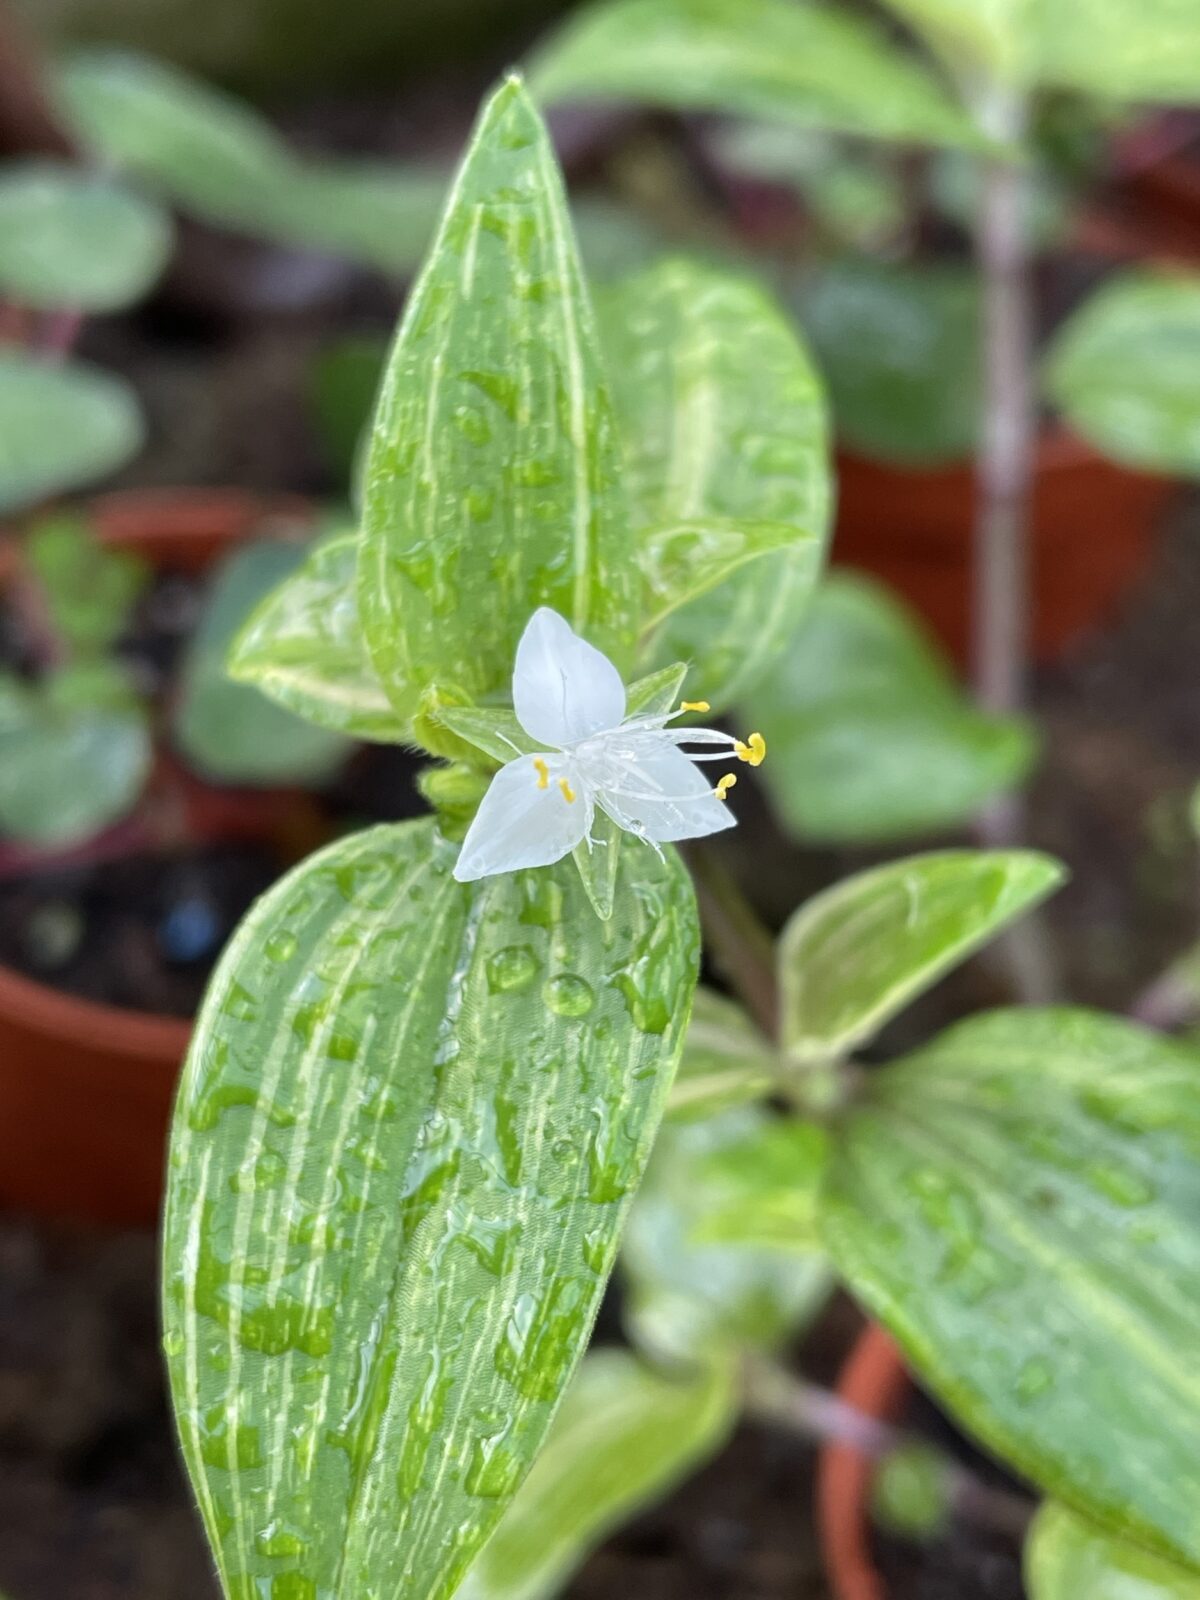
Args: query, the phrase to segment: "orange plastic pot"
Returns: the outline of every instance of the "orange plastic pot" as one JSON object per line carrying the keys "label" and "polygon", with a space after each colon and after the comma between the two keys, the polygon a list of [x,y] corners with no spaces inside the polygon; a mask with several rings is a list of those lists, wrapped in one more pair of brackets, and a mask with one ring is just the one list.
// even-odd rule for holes
{"label": "orange plastic pot", "polygon": [[[835,1600],[887,1600],[887,1590],[872,1558],[869,1498],[874,1465],[870,1458],[846,1443],[830,1443],[821,1450],[818,1461],[817,1494],[818,1535],[825,1568]],[[859,1337],[838,1378],[837,1393],[846,1403],[875,1420],[893,1421],[901,1408],[909,1385],[908,1373],[895,1343],[883,1329],[872,1323]]]}
{"label": "orange plastic pot", "polygon": [[[1106,459],[1063,429],[1048,429],[1037,447],[1033,500],[1031,639],[1038,660],[1054,660],[1071,641],[1108,621],[1147,566],[1155,544],[1162,509],[1174,489],[1171,480],[1130,471]],[[921,614],[961,664],[969,659],[971,596],[971,531],[976,494],[973,467],[966,462],[935,470],[909,471],[844,453],[838,458],[839,504],[833,555],[836,561],[869,572],[896,590]]]}
{"label": "orange plastic pot", "polygon": [[[128,1011],[79,999],[0,967],[0,1207],[123,1225],[152,1224],[157,1214],[162,1184],[165,1136],[176,1077],[192,1031],[189,1021]],[[199,571],[224,550],[269,525],[276,516],[293,522],[310,514],[302,501],[229,490],[152,491],[105,495],[91,504],[91,520],[106,543],[136,551],[160,569]],[[184,809],[224,837],[263,837],[280,815],[272,797],[183,786]]]}

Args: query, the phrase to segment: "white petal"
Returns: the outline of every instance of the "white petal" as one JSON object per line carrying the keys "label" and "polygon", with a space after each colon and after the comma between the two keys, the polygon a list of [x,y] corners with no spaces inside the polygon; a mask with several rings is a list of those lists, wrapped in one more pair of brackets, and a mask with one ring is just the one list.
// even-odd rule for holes
{"label": "white petal", "polygon": [[735,825],[736,817],[715,794],[706,775],[660,734],[643,733],[623,742],[633,755],[608,771],[597,797],[602,808],[619,826],[659,843],[709,835]]}
{"label": "white petal", "polygon": [[[504,872],[549,865],[566,855],[589,834],[595,810],[591,794],[559,757],[549,752],[540,758],[522,756],[506,764],[494,777],[467,834],[454,869],[455,879],[465,882]],[[539,787],[539,772],[534,759],[542,759],[550,775],[547,787]],[[566,778],[576,799],[568,802],[558,780]]]}
{"label": "white petal", "polygon": [[517,649],[513,679],[513,699],[517,718],[531,738],[559,749],[617,726],[625,715],[625,687],[615,667],[603,653],[579,637],[558,613],[544,606],[534,613],[522,636]]}

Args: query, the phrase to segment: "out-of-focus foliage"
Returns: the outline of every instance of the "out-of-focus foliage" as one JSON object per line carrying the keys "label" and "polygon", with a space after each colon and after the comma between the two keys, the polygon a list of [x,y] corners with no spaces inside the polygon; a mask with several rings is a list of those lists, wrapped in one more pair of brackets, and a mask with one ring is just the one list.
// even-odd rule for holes
{"label": "out-of-focus foliage", "polygon": [[1046,383],[1049,394],[1075,430],[1105,454],[1130,466],[1200,477],[1200,274],[1170,276],[1133,271],[1113,278],[1061,327],[1047,356]]}
{"label": "out-of-focus foliage", "polygon": [[1033,1524],[1026,1545],[1024,1567],[1031,1600],[1200,1600],[1200,1574],[1184,1569],[1153,1554],[1138,1545],[1111,1535],[1093,1522],[1055,1501],[1042,1506]]}
{"label": "out-of-focus foliage", "polygon": [[27,161],[0,165],[0,294],[11,301],[31,307],[99,312],[118,310],[136,301],[151,287],[163,269],[172,243],[171,219],[159,207],[107,177],[82,172],[62,163]]}
{"label": "out-of-focus foliage", "polygon": [[116,470],[136,454],[143,441],[143,423],[136,398],[127,384],[89,365],[73,361],[55,364],[13,351],[0,354],[0,513],[22,510],[53,495],[83,486]]}
{"label": "out-of-focus foliage", "polygon": [[1017,784],[1028,771],[1034,755],[1033,735],[1022,721],[980,713],[964,695],[950,669],[916,621],[885,589],[861,577],[836,572],[820,587],[804,620],[746,707],[746,714],[769,738],[770,758],[761,771],[780,820],[801,840],[840,842],[910,837],[960,824],[990,797]]}

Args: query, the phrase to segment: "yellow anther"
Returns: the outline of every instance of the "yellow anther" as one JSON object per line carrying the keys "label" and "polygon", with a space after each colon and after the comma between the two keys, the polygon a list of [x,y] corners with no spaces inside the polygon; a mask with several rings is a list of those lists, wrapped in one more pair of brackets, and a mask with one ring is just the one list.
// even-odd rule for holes
{"label": "yellow anther", "polygon": [[706,713],[710,711],[711,707],[709,702],[703,700],[695,701],[686,701],[681,701],[680,708],[681,712],[691,712]]}
{"label": "yellow anther", "polygon": [[715,788],[715,795],[720,800],[724,800],[729,790],[737,784],[737,776],[733,773],[727,773],[720,779]]}
{"label": "yellow anther", "polygon": [[748,742],[735,742],[734,752],[738,759],[755,767],[761,765],[767,753],[765,740],[760,732],[751,732]]}
{"label": "yellow anther", "polygon": [[565,800],[569,803],[573,803],[577,800],[577,795],[572,789],[567,779],[565,777],[558,780],[559,787]]}
{"label": "yellow anther", "polygon": [[539,757],[535,757],[532,762],[537,775],[537,789],[542,790],[549,788],[549,770],[545,761]]}

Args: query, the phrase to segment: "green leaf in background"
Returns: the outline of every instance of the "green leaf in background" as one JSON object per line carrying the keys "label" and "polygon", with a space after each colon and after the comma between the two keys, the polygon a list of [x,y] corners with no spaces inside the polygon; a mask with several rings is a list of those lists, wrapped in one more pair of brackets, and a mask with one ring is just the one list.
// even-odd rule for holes
{"label": "green leaf in background", "polygon": [[799,315],[829,389],[839,445],[900,466],[927,467],[968,458],[977,442],[980,401],[980,302],[977,278],[969,269],[952,265],[902,267],[846,258],[819,271],[801,285],[797,300]]}
{"label": "green leaf in background", "polygon": [[133,607],[149,582],[151,569],[133,553],[107,548],[83,518],[65,514],[41,522],[31,531],[23,547],[23,557],[42,592],[55,634],[74,651],[83,655],[104,652],[127,627]]}
{"label": "green leaf in background", "polygon": [[1200,98],[1200,12],[1186,0],[1013,0],[886,0],[892,9],[926,34],[934,47],[966,73],[979,63],[1003,77],[1028,86],[1060,87],[1116,100],[1186,102]]}
{"label": "green leaf in background", "polygon": [[1032,1525],[1025,1547],[1024,1569],[1031,1600],[1200,1600],[1200,1576],[1153,1555],[1136,1545],[1113,1537],[1084,1517],[1053,1501],[1042,1505]]}
{"label": "green leaf in background", "polygon": [[761,772],[779,820],[801,839],[830,842],[876,841],[909,837],[962,824],[991,796],[1018,784],[1032,765],[1036,746],[1023,722],[978,712],[959,689],[950,670],[916,620],[886,589],[858,576],[835,572],[819,589],[805,619],[745,711],[766,736],[770,755]]}
{"label": "green leaf in background", "polygon": [[21,305],[42,308],[67,308],[96,313],[113,311],[133,303],[152,287],[165,265],[172,241],[171,220],[159,207],[108,179],[84,173],[61,163],[32,161],[0,165],[0,294]]}
{"label": "green leaf in background", "polygon": [[0,674],[0,831],[17,840],[35,845],[64,846],[82,841],[122,817],[137,800],[149,772],[152,750],[146,716],[118,666],[103,661],[61,669],[34,687],[9,674]]}
{"label": "green leaf in background", "polygon": [[51,496],[81,487],[116,470],[138,452],[143,440],[142,416],[134,393],[124,382],[86,364],[72,361],[53,365],[18,353],[0,353],[0,514],[21,510]]}
{"label": "green leaf in background", "polygon": [[204,219],[254,236],[323,250],[404,275],[416,265],[428,243],[440,206],[444,182],[436,173],[377,163],[301,159],[293,155],[269,123],[247,106],[171,66],[133,53],[96,50],[77,53],[60,71],[59,87],[64,109],[85,141],[106,164],[140,177],[168,199]]}
{"label": "green leaf in background", "polygon": [[729,1364],[715,1363],[691,1375],[663,1376],[621,1349],[599,1349],[587,1354],[570,1386],[536,1463],[456,1596],[456,1600],[552,1600],[592,1547],[628,1518],[662,1496],[722,1447],[736,1417],[734,1374]]}
{"label": "green leaf in background", "polygon": [[[1067,244],[1077,198],[1065,176],[1045,159],[1023,168],[1021,196],[1023,234],[1031,249],[1042,252]],[[940,151],[929,166],[929,201],[942,215],[955,223],[969,237],[974,235],[981,212],[986,166],[985,159],[969,151]]]}
{"label": "green leaf in background", "polygon": [[[347,739],[327,725],[316,726],[269,700],[259,689],[229,678],[226,665],[231,646],[254,609],[305,562],[306,550],[302,545],[263,541],[239,549],[218,570],[207,598],[204,615],[191,640],[182,671],[179,702],[174,717],[174,736],[181,750],[199,771],[224,782],[258,785],[319,781],[331,775],[350,750]],[[306,714],[321,702],[316,686],[320,673],[333,670],[331,648],[314,664],[304,684]],[[346,636],[331,607],[327,614],[330,640]]]}
{"label": "green leaf in background", "polygon": [[1130,466],[1200,477],[1200,388],[1196,377],[1200,356],[1200,274],[1172,277],[1131,271],[1114,277],[1061,327],[1048,353],[1044,381],[1049,395],[1074,429],[1101,452]]}
{"label": "green leaf in background", "polygon": [[531,85],[546,103],[568,99],[634,100],[678,108],[739,113],[889,139],[945,144],[978,143],[973,124],[936,75],[864,19],[799,0],[603,0],[573,15],[540,51],[531,67]]}
{"label": "green leaf in background", "polygon": [[824,1241],[855,1296],[896,1336],[921,1378],[964,1426],[1046,1492],[1160,1552],[1200,1568],[1200,1386],[1194,1356],[1200,1305],[1200,1056],[1122,1019],[1066,1008],[996,1011],[961,1023],[912,1056],[870,1076],[837,1128],[820,1200]]}
{"label": "green leaf in background", "polygon": [[672,611],[657,646],[660,657],[691,662],[696,693],[720,708],[761,674],[802,612],[820,569],[830,513],[830,479],[823,399],[818,376],[788,321],[755,283],[696,263],[671,259],[602,294],[599,303],[602,339],[614,387],[630,500],[643,536],[637,544],[646,582],[646,616],[653,621]]}
{"label": "green leaf in background", "polygon": [[551,605],[594,644],[625,664],[638,622],[634,538],[620,488],[618,445],[596,345],[591,308],[575,250],[561,179],[547,133],[518,78],[502,84],[483,109],[426,266],[410,298],[378,402],[366,470],[364,538],[360,555],[360,603],[368,645],[386,689],[401,706],[412,689],[451,688],[475,696],[509,689],[517,639],[537,605]]}
{"label": "green leaf in background", "polygon": [[[829,1269],[810,1227],[799,1224],[782,1239],[778,1219],[815,1213],[815,1198],[826,1147],[816,1128],[789,1139],[792,1129],[757,1108],[744,1106],[697,1123],[667,1123],[661,1131],[647,1176],[632,1208],[622,1243],[621,1264],[626,1287],[625,1310],[630,1337],[654,1360],[690,1361],[747,1349],[774,1349],[796,1332],[821,1306],[829,1289]],[[764,1152],[780,1153],[780,1139],[790,1147],[788,1162],[764,1161]]]}
{"label": "green leaf in background", "polygon": [[787,923],[779,943],[782,1043],[789,1054],[800,1059],[821,1059],[846,1054],[870,1040],[888,1020],[955,966],[1061,885],[1066,872],[1048,856],[1025,850],[995,851],[951,850],[907,858],[849,877],[807,902]]}
{"label": "green leaf in background", "polygon": [[691,883],[675,854],[624,851],[617,910],[607,923],[593,916],[571,864],[461,886],[450,877],[456,851],[426,822],[383,827],[342,840],[305,862],[257,903],[225,952],[198,1022],[174,1117],[165,1226],[164,1336],[185,1455],[229,1600],[264,1591],[355,1600],[370,1589],[420,1600],[447,1600],[529,1469],[590,1332],[629,1202],[644,1169],[685,1028],[699,950]]}
{"label": "green leaf in background", "polygon": [[675,1121],[699,1120],[769,1095],[777,1078],[777,1063],[773,1050],[738,1004],[701,985],[697,989],[679,1068],[668,1104],[668,1115]]}
{"label": "green leaf in background", "polygon": [[[252,685],[288,710],[319,726],[364,739],[398,743],[411,739],[410,722],[401,716],[382,689],[367,652],[360,625],[357,600],[358,534],[351,532],[331,537],[307,552],[301,564],[286,568],[284,579],[261,600],[235,636],[226,662],[229,675],[239,683]],[[257,566],[251,581],[258,583]]]}

